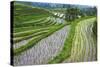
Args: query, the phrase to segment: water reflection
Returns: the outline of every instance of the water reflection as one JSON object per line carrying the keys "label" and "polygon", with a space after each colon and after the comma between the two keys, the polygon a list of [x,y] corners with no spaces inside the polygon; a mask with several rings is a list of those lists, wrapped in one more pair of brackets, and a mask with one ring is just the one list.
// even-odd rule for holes
{"label": "water reflection", "polygon": [[66,21],[64,19],[58,18],[53,18],[55,17],[51,18],[53,22],[60,23],[64,23]]}

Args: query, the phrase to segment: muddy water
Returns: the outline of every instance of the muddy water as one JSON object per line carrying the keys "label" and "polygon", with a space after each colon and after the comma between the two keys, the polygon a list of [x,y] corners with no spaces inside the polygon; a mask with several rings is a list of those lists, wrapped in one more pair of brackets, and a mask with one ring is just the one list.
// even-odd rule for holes
{"label": "muddy water", "polygon": [[51,17],[51,19],[52,21],[58,23],[56,24],[63,23],[65,22],[65,20],[61,18],[57,18]]}
{"label": "muddy water", "polygon": [[48,63],[48,61],[54,58],[62,49],[64,45],[64,42],[66,38],[68,35],[70,28],[70,26],[65,26],[65,27],[61,29],[58,31],[57,31],[48,37],[44,39],[43,39],[35,45],[35,46],[28,50],[24,52],[18,56],[15,56],[14,59],[14,65],[25,65],[40,64],[44,64]]}

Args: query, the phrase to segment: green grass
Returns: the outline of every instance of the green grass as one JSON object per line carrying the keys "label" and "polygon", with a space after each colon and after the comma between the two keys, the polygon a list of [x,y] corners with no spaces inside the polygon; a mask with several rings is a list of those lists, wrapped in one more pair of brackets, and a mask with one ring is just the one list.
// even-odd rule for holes
{"label": "green grass", "polygon": [[35,20],[36,20],[43,17],[47,17],[51,15],[49,12],[50,11],[42,10],[44,9],[34,8],[27,6],[19,4],[14,4],[14,23],[20,23],[34,19]]}
{"label": "green grass", "polygon": [[85,19],[92,18],[90,17],[83,17],[85,18],[78,19],[72,22],[71,23],[71,29],[69,33],[68,38],[66,38],[63,49],[62,50],[54,59],[49,61],[48,63],[51,64],[60,63],[64,61],[66,59],[71,55],[71,52],[72,44],[75,32],[75,28],[79,22],[80,21],[84,20]]}
{"label": "green grass", "polygon": [[32,24],[41,22],[45,20],[46,18],[39,19],[39,18],[36,20],[32,19],[29,21],[22,22],[20,23],[18,22],[14,23],[14,27],[16,28],[25,27],[31,25],[32,27]]}
{"label": "green grass", "polygon": [[[63,26],[65,25],[55,25],[55,24],[52,20],[48,19],[46,19],[49,15],[49,17],[53,14],[48,13],[50,12],[43,9],[38,8],[34,8],[27,6],[19,4],[14,4],[14,22],[13,27],[14,27],[13,31],[14,29],[13,34],[14,38],[13,39],[14,43],[18,42],[25,39],[30,39],[28,38],[32,39],[26,44],[18,48],[14,49],[14,55],[18,55],[24,51],[32,47],[39,41],[44,38],[49,36],[51,34],[56,31]],[[43,19],[41,21],[41,18],[45,18]]]}
{"label": "green grass", "polygon": [[49,30],[54,28],[60,25],[52,25],[54,26],[42,27],[44,28],[40,27],[35,29],[23,31],[22,32],[14,33],[13,34],[14,37],[18,37],[30,35],[36,33],[40,31]]}
{"label": "green grass", "polygon": [[[19,55],[23,52],[35,46],[37,42],[38,43],[41,40],[49,36],[55,32],[56,31],[60,29],[68,24],[71,24],[71,30],[69,35],[64,44],[63,50],[62,50],[58,56],[56,56],[52,61],[51,59],[49,63],[59,63],[63,61],[65,59],[70,56],[71,47],[73,36],[74,38],[75,27],[80,20],[83,20],[81,19],[77,20],[73,22],[62,24],[55,22],[53,22],[53,21],[49,19],[48,21],[46,18],[48,17],[52,17],[52,14],[48,13],[50,12],[43,9],[35,8],[34,8],[18,4],[15,4],[14,7],[15,7],[14,10],[14,22],[13,27],[14,27],[13,31],[14,29],[13,34],[14,38],[13,39],[14,43],[16,43],[26,39],[30,39],[28,38],[32,39],[26,44],[19,47],[20,48],[13,49],[14,53],[14,55]],[[45,19],[41,19],[42,18],[43,18]],[[39,32],[41,33],[38,33]]]}
{"label": "green grass", "polygon": [[55,26],[60,25],[55,23],[56,22],[51,22],[50,26],[48,23],[46,26],[46,24],[42,26],[32,26],[26,27],[14,28],[14,29],[13,33],[17,33],[27,31],[39,29],[45,28],[49,28],[47,27],[51,28]]}
{"label": "green grass", "polygon": [[41,28],[43,29],[38,29],[26,31],[21,32],[13,34],[15,38],[16,37],[19,37],[26,36],[36,33],[40,31],[48,30],[50,28]]}
{"label": "green grass", "polygon": [[14,23],[16,24],[17,23],[21,23],[32,20],[34,21],[40,19],[44,17],[45,18],[49,16],[47,15],[43,15],[39,14],[41,15],[34,15],[22,16],[14,16]]}
{"label": "green grass", "polygon": [[37,36],[43,34],[47,33],[49,30],[44,30],[46,31],[41,31],[30,35],[26,36],[17,37],[13,39],[14,43],[24,40]]}
{"label": "green grass", "polygon": [[15,33],[14,36],[14,40],[13,38],[14,43],[16,43],[23,40],[28,39],[32,37],[34,37],[38,35],[45,34],[47,32],[48,32],[56,27],[60,26],[58,25],[54,25],[56,26],[53,26],[45,28],[41,28],[36,30],[37,29],[33,30],[19,33]]}
{"label": "green grass", "polygon": [[[46,23],[47,22],[51,21],[48,19],[43,20],[45,19],[38,21],[31,23],[33,22],[29,23],[16,23],[14,26],[17,28],[23,27],[34,26],[41,26]],[[43,24],[41,24],[42,22]]]}
{"label": "green grass", "polygon": [[22,46],[16,49],[14,49],[14,55],[18,55],[24,51],[26,51],[26,50],[31,48],[38,42],[42,39],[47,37],[52,34],[56,31],[60,29],[66,25],[61,25],[57,27],[56,27],[48,32],[48,33],[40,35],[38,36],[41,36],[35,39],[34,38],[25,45]]}

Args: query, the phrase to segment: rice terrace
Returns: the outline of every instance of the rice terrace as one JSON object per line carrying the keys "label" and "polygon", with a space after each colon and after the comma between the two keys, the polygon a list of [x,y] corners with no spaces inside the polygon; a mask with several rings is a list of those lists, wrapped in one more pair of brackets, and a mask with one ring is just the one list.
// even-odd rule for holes
{"label": "rice terrace", "polygon": [[13,47],[11,48],[12,50],[12,56],[10,57],[14,58],[11,60],[14,62],[10,63],[15,66],[24,65],[30,65],[49,64],[64,63],[79,62],[96,61],[97,59],[97,10],[95,6],[83,5],[68,4],[52,3],[47,3],[33,2],[15,1],[12,3],[13,9],[13,22],[12,27],[13,25],[13,30],[11,34],[13,36],[12,39],[13,43],[12,44]]}

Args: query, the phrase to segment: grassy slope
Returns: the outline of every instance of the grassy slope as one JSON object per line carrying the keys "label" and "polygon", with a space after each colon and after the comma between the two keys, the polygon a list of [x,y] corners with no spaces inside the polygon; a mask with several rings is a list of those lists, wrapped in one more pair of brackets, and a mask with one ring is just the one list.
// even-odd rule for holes
{"label": "grassy slope", "polygon": [[57,55],[54,59],[49,61],[48,63],[50,64],[55,63],[61,63],[62,62],[71,55],[71,52],[72,44],[75,32],[75,28],[79,22],[80,21],[84,20],[85,19],[92,18],[90,17],[86,17],[84,18],[83,18],[76,20],[73,22],[71,22],[71,28],[68,38],[66,40],[63,48],[59,55]]}
{"label": "grassy slope", "polygon": [[47,11],[42,9],[29,7],[30,6],[24,6],[20,4],[15,4],[14,7],[14,24],[22,23],[22,22],[26,21],[35,20],[40,18],[49,16],[51,14]]}
{"label": "grassy slope", "polygon": [[44,34],[44,33],[38,36],[41,36],[35,39],[34,38],[25,45],[20,47],[21,48],[14,49],[14,55],[18,55],[22,52],[32,47],[38,42],[42,39],[47,37],[52,34],[56,31],[60,29],[66,25],[62,25],[58,26],[54,28],[48,32]]}
{"label": "grassy slope", "polygon": [[71,52],[71,56],[67,59],[66,58],[66,62],[74,62],[78,61],[76,62],[83,61],[91,61],[96,60],[96,55],[95,57],[96,53],[96,46],[95,48],[96,44],[96,41],[95,43],[96,39],[93,38],[94,34],[93,36],[93,29],[92,31],[93,25],[95,22],[94,21],[96,20],[94,16],[93,18],[90,18],[79,22],[75,30],[75,34],[73,40]]}
{"label": "grassy slope", "polygon": [[[31,39],[27,44],[20,47],[16,49],[14,49],[14,55],[18,55],[24,51],[34,46],[37,42],[46,37],[47,37],[52,34],[56,31],[65,26],[65,24],[57,24],[54,22],[50,20],[46,20],[46,16],[47,17],[52,15],[47,11],[42,9],[29,7],[30,6],[26,6],[19,4],[15,4],[14,7],[15,7],[14,12],[14,32],[16,32],[12,35],[14,35],[14,39],[15,41],[19,41],[27,38],[31,38]],[[41,18],[45,18],[44,20],[40,20]],[[48,32],[43,32],[43,31],[47,31]],[[37,29],[41,29],[41,30],[37,30]],[[43,28],[45,29],[42,30],[42,28]],[[36,35],[36,36],[33,35],[37,34]],[[39,34],[37,33],[40,32]],[[39,20],[41,21],[38,21]],[[46,29],[47,28],[49,29]]]}

